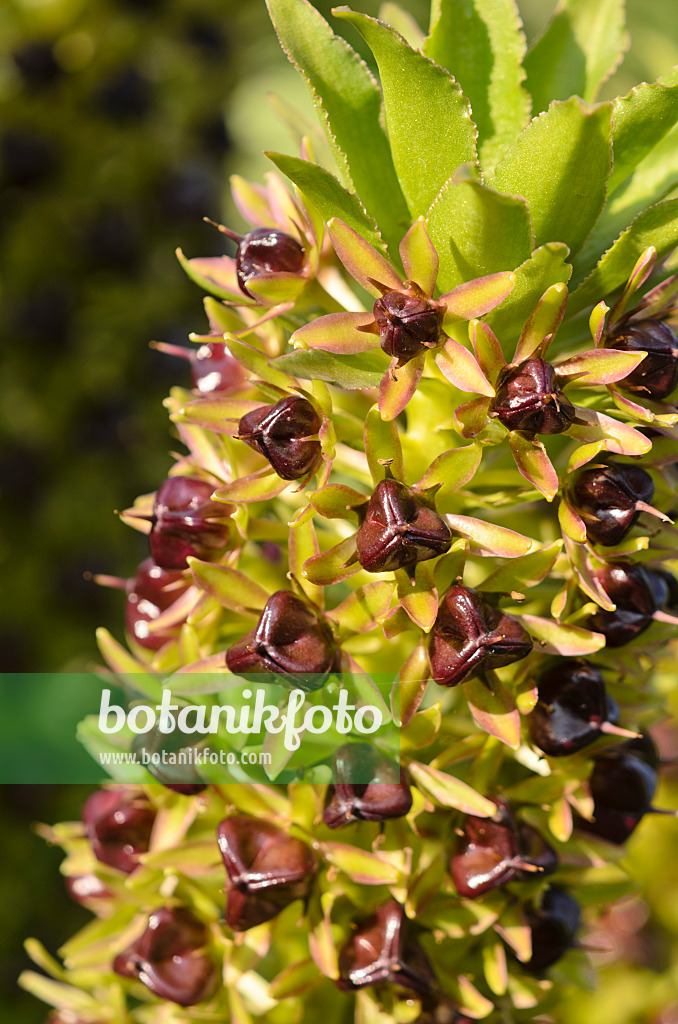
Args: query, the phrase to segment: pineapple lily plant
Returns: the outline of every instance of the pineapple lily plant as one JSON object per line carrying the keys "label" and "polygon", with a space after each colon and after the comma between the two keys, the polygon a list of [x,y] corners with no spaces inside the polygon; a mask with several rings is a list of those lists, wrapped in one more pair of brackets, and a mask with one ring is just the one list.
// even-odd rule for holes
{"label": "pineapple lily plant", "polygon": [[[63,967],[32,940],[28,950],[47,975],[27,972],[22,984],[53,1007],[50,1024],[178,1024],[191,1021],[451,1024],[474,1019],[548,1021],[568,987],[587,985],[590,970],[581,935],[607,901],[631,891],[622,846],[653,807],[660,765],[648,729],[667,715],[656,680],[666,669],[678,620],[677,537],[672,519],[678,450],[676,295],[670,260],[678,242],[677,73],[607,103],[595,99],[626,47],[622,5],[564,1],[529,52],[513,0],[433,0],[429,35],[395,4],[385,4],[383,21],[340,7],[333,14],[359,32],[374,56],[379,79],[306,0],[267,0],[275,31],[319,108],[320,130],[300,129],[300,156],[274,155],[265,187],[234,178],[233,196],[246,228],[219,227],[236,245],[235,257],[179,257],[188,274],[206,291],[207,325],[189,352],[194,389],[175,387],[166,403],[182,453],[154,494],[141,496],[122,518],[149,537],[149,555],[125,588],[127,646],[100,630],[101,654],[131,695],[157,696],[165,685],[180,699],[214,701],[232,677],[281,680],[315,707],[332,704],[350,676],[397,726],[398,749],[349,734],[301,766],[271,735],[240,742],[272,755],[267,765],[237,763],[228,779],[203,771],[175,776],[156,766],[134,786],[125,767],[86,803],[81,821],[43,829],[67,854],[63,867],[71,895],[93,911],[94,921],[62,947]],[[592,11],[608,18],[604,32],[591,32]],[[84,722],[80,738],[93,750],[92,729]],[[390,680],[383,700],[376,679]]]}

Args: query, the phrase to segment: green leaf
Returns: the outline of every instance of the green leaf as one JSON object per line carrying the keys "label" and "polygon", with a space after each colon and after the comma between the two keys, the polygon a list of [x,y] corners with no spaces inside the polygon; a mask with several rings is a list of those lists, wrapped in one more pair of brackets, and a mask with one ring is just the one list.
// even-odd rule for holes
{"label": "green leaf", "polygon": [[625,283],[636,262],[649,246],[655,246],[660,260],[678,244],[678,198],[660,203],[639,215],[606,252],[594,270],[579,286],[570,297],[569,315],[597,302]]}
{"label": "green leaf", "polygon": [[360,565],[354,558],[356,547],[355,536],[351,536],[324,552],[309,559],[305,564],[301,575],[317,586],[325,586],[348,578],[360,570]]}
{"label": "green leaf", "polygon": [[533,98],[533,115],[545,110],[551,100],[564,100],[576,94],[589,102],[595,100],[599,87],[614,71],[621,61],[628,44],[624,15],[624,0],[562,0],[546,30],[530,49],[525,60],[527,75],[527,86]]}
{"label": "green leaf", "polygon": [[147,666],[137,660],[123,647],[115,640],[107,629],[101,627],[96,630],[97,643],[102,656],[111,670],[135,691],[149,697],[155,701],[159,701],[161,697],[161,683],[153,674],[149,672]]}
{"label": "green leaf", "polygon": [[356,513],[352,510],[355,506],[363,504],[368,500],[367,496],[350,487],[340,484],[329,484],[321,489],[307,494],[308,499],[317,511],[326,518],[356,519]]}
{"label": "green leaf", "polygon": [[538,640],[544,653],[557,654],[565,656],[583,656],[594,653],[605,646],[605,638],[602,634],[596,633],[578,626],[557,623],[553,620],[539,617],[529,614],[519,616],[531,635]]}
{"label": "green leaf", "polygon": [[569,254],[568,246],[558,243],[548,243],[538,249],[514,272],[515,286],[509,300],[486,316],[485,321],[492,329],[500,341],[505,354],[513,353],[513,344],[518,337],[540,298],[549,287],[557,283],[568,283],[573,268],[566,262]]}
{"label": "green leaf", "polygon": [[341,356],[318,349],[311,350],[298,350],[281,356],[273,360],[271,365],[300,378],[312,380],[323,380],[345,389],[354,390],[378,387],[384,374],[388,368],[388,359],[381,351],[360,353]]}
{"label": "green leaf", "polygon": [[262,587],[239,571],[226,566],[205,562],[192,557],[187,560],[191,571],[197,585],[211,596],[224,607],[232,611],[241,613],[249,611],[260,612],[267,603],[269,595]]}
{"label": "green leaf", "polygon": [[423,490],[440,484],[436,496],[437,501],[451,494],[471,480],[479,467],[482,457],[482,449],[480,445],[471,444],[464,447],[446,451],[436,458],[418,482],[417,487]]}
{"label": "green leaf", "polygon": [[622,352],[600,348],[581,353],[557,364],[556,371],[559,380],[567,385],[569,377],[575,384],[586,386],[601,384],[610,384],[625,379],[646,357],[646,352]]}
{"label": "green leaf", "polygon": [[513,558],[526,554],[530,549],[533,543],[531,539],[509,529],[474,518],[455,514],[446,514],[445,520],[453,531],[463,537],[467,538],[474,546],[497,556],[507,558]]}
{"label": "green leaf", "polygon": [[411,570],[397,570],[395,574],[398,587],[398,595],[401,605],[413,622],[426,632],[430,631],[436,620],[438,612],[438,593],[435,585],[433,569],[430,560],[415,564],[414,569],[414,585],[411,578]]}
{"label": "green leaf", "polygon": [[604,210],[591,235],[575,261],[573,279],[578,284],[594,266],[601,253],[605,252],[636,217],[653,204],[665,198],[678,185],[678,128],[665,137],[608,201]]}
{"label": "green leaf", "polygon": [[346,190],[332,174],[312,162],[285,155],[268,152],[267,156],[300,190],[305,203],[314,208],[326,223],[333,217],[339,217],[385,255],[386,248],[373,218],[367,215],[359,198],[354,194]]}
{"label": "green leaf", "polygon": [[476,678],[463,683],[464,692],[473,718],[478,727],[490,735],[495,737],[512,749],[517,750],[520,745],[520,716],[510,691],[501,684],[496,674],[492,680],[493,687],[491,691],[483,681]]}
{"label": "green leaf", "polygon": [[538,438],[526,435],[518,431],[512,431],[509,436],[509,442],[518,469],[521,475],[544,495],[547,501],[552,501],[558,492],[559,483],[557,473],[547,454],[544,444]]}
{"label": "green leaf", "polygon": [[530,216],[526,202],[521,196],[503,194],[478,182],[468,168],[464,168],[445,184],[427,214],[428,229],[440,259],[439,288],[446,290],[477,277],[515,269],[530,257],[533,247],[533,237]]}
{"label": "green leaf", "polygon": [[462,812],[480,817],[493,817],[496,812],[496,806],[465,783],[446,773],[417,762],[412,762],[408,768],[410,774],[418,786],[432,797],[435,801],[443,806],[452,807]]}
{"label": "green leaf", "polygon": [[471,120],[469,104],[458,85],[449,73],[412,48],[393,30],[377,20],[341,7],[334,10],[335,16],[344,18],[356,27],[366,40],[376,59],[383,89],[387,128],[396,171],[412,217],[425,215],[439,191],[457,167],[464,163],[476,161],[475,128]]}
{"label": "green leaf", "polygon": [[384,478],[386,466],[389,466],[393,475],[396,479],[405,482],[403,458],[398,429],[392,421],[384,421],[381,417],[377,407],[373,406],[367,414],[364,431],[364,449],[367,456],[369,468],[375,484]]}
{"label": "green leaf", "polygon": [[430,674],[430,667],[427,643],[421,642],[410,653],[400,669],[399,678],[394,685],[391,701],[394,718],[399,726],[406,727],[417,711],[422,700]]}
{"label": "green leaf", "polygon": [[381,4],[378,14],[379,19],[389,25],[401,35],[413,49],[419,50],[423,48],[426,36],[412,15],[397,3],[387,0]]}
{"label": "green leaf", "polygon": [[448,338],[444,346],[436,356],[435,361],[438,367],[445,377],[457,388],[465,392],[475,393],[493,398],[496,392],[481,370],[474,356],[468,349],[452,338]]}
{"label": "green leaf", "polygon": [[215,491],[213,496],[220,501],[242,503],[265,501],[277,496],[292,483],[279,477],[269,466],[261,470],[246,476],[238,478]]}
{"label": "green leaf", "polygon": [[510,593],[524,588],[526,591],[536,586],[546,578],[554,565],[562,549],[562,541],[556,541],[528,554],[513,560],[490,573],[478,587],[483,591]]}
{"label": "green leaf", "polygon": [[310,957],[292,964],[280,972],[270,983],[270,994],[273,999],[284,999],[301,995],[313,988],[323,980],[317,966]]}
{"label": "green leaf", "polygon": [[355,882],[366,885],[398,884],[401,880],[401,874],[397,867],[386,860],[380,855],[368,852],[350,845],[332,842],[323,843],[321,849],[325,859],[345,873]]}
{"label": "green leaf", "polygon": [[525,75],[522,64],[526,46],[518,11],[513,0],[436,0],[432,6],[431,32],[424,49],[426,55],[453,74],[470,102],[479,135],[479,150],[482,167],[489,173],[507,145],[511,144],[524,126],[530,115],[530,98],[522,85]]}
{"label": "green leaf", "polygon": [[377,581],[360,587],[351,594],[340,604],[327,613],[328,618],[338,625],[342,636],[367,632],[378,626],[378,620],[384,616],[388,610],[394,587],[393,582]]}
{"label": "green leaf", "polygon": [[395,172],[388,140],[380,121],[381,95],[378,85],[366,65],[344,39],[337,36],[317,10],[306,0],[267,0],[269,12],[283,49],[302,75],[311,92],[345,185],[354,188],[368,212],[376,220],[389,244],[396,245],[402,234],[402,224],[407,222],[407,209]]}
{"label": "green leaf", "polygon": [[265,353],[235,337],[229,335],[226,339],[229,348],[236,359],[259,379],[278,388],[288,389],[296,385],[294,378],[275,368]]}
{"label": "green leaf", "polygon": [[546,112],[531,122],[508,152],[498,167],[491,185],[498,190],[523,196],[529,207],[537,247],[549,242],[563,242],[574,254],[580,249],[602,210],[606,195],[606,185],[612,166],[610,135],[612,106],[608,103],[591,108],[574,98],[565,102],[553,103]]}
{"label": "green leaf", "polygon": [[625,97],[619,97],[613,101],[613,130],[612,134],[614,165],[607,191],[611,196],[621,184],[661,141],[675,125],[678,118],[678,72],[674,71],[664,79],[652,84],[643,83],[635,87]]}

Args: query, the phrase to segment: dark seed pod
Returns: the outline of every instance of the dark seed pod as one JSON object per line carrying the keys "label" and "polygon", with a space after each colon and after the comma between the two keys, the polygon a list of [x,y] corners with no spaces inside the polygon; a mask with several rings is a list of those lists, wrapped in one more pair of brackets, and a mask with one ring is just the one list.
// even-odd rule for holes
{"label": "dark seed pod", "polygon": [[317,866],[315,855],[307,845],[270,822],[247,816],[235,816],[224,819],[218,826],[217,838],[228,876],[228,882],[225,918],[227,926],[234,931],[243,931],[270,920],[291,903],[308,895]]}
{"label": "dark seed pod", "polygon": [[573,945],[580,920],[580,907],[576,900],[565,891],[555,888],[550,888],[545,892],[540,908],[526,908],[526,915],[532,934],[532,956],[525,966],[535,973],[541,973],[560,959]]}
{"label": "dark seed pod", "polygon": [[336,647],[330,627],[314,608],[289,591],[278,591],[269,598],[256,627],[230,648],[226,655],[226,664],[230,671],[238,675],[259,674],[270,674],[283,677],[283,681],[306,690],[314,690],[322,686],[335,663]]}
{"label": "dark seed pod", "polygon": [[429,648],[432,678],[440,685],[453,686],[486,671],[504,666],[526,657],[532,649],[532,639],[519,621],[495,608],[474,590],[455,583],[445,594],[432,632]]}
{"label": "dark seed pod", "polygon": [[606,644],[610,647],[622,646],[634,639],[651,625],[654,612],[663,607],[669,596],[667,583],[662,576],[642,566],[617,563],[609,563],[596,571],[596,577],[616,607],[614,611],[599,609],[588,620],[588,627],[606,636]]}
{"label": "dark seed pod", "polygon": [[358,558],[362,567],[369,572],[394,571],[443,554],[449,550],[452,538],[450,529],[440,516],[434,511],[409,487],[393,479],[385,479],[378,484],[368,502],[365,516],[356,537]]}
{"label": "dark seed pod", "polygon": [[601,729],[610,719],[611,708],[608,699],[603,678],[598,669],[584,661],[560,661],[540,676],[538,682],[539,701],[527,719],[533,742],[546,754],[554,757],[565,756],[575,753],[600,737]]}
{"label": "dark seed pod", "polygon": [[554,368],[551,364],[541,358],[531,358],[515,367],[508,368],[500,380],[496,395],[492,404],[492,412],[507,429],[524,431],[528,433],[548,435],[561,433],[569,428],[575,417],[575,409],[558,385]]}
{"label": "dark seed pod", "polygon": [[186,908],[161,907],[150,916],[145,930],[139,939],[116,957],[113,963],[113,970],[122,977],[139,979],[156,997],[184,1006],[193,1006],[206,1000],[214,992],[217,976],[215,964],[205,949],[209,940],[207,927]]}
{"label": "dark seed pod", "polygon": [[236,256],[236,273],[239,286],[245,295],[256,298],[246,287],[247,283],[251,278],[284,272],[298,274],[302,271],[304,264],[304,249],[297,240],[282,231],[271,228],[257,228],[244,235],[238,245]]}
{"label": "dark seed pod", "polygon": [[209,561],[219,557],[229,545],[230,537],[228,527],[210,520],[226,516],[233,507],[210,501],[215,486],[204,479],[184,476],[175,476],[167,479],[157,491],[153,509],[152,527],[149,542],[152,557],[160,567],[170,570],[184,570],[187,566],[187,557],[194,557]]}
{"label": "dark seed pod", "polygon": [[619,544],[639,516],[637,502],[650,503],[654,494],[654,484],[650,474],[638,466],[614,464],[583,469],[578,476],[572,491],[573,507],[585,522],[588,540],[608,546]]}
{"label": "dark seed pod", "polygon": [[621,389],[650,399],[659,400],[667,398],[675,388],[678,380],[678,338],[672,329],[664,321],[653,319],[631,322],[617,331],[605,342],[606,347],[628,352],[646,352],[647,354],[639,366],[618,384]]}
{"label": "dark seed pod", "polygon": [[[401,817],[408,813],[412,805],[412,798],[405,771],[374,747],[363,743],[353,743],[342,746],[335,754],[333,763],[335,783],[328,788],[322,820],[332,829],[356,821],[380,821]],[[356,778],[370,778],[370,782],[355,782]]]}
{"label": "dark seed pod", "polygon": [[101,789],[88,798],[83,808],[82,819],[96,859],[129,875],[139,865],[139,855],[148,852],[151,833],[155,819],[155,811],[145,797],[138,793],[130,794],[126,788]]}
{"label": "dark seed pod", "polygon": [[412,296],[400,291],[391,291],[376,301],[373,308],[373,315],[379,331],[381,348],[384,352],[398,360],[398,366],[402,366],[418,355],[424,349],[436,346],[440,340],[443,311],[425,299]]}
{"label": "dark seed pod", "polygon": [[436,983],[428,960],[418,944],[410,940],[407,934],[407,922],[402,906],[394,900],[389,900],[362,924],[357,929],[339,954],[339,977],[334,983],[342,990],[351,991],[366,987],[389,983],[424,994],[429,993]]}
{"label": "dark seed pod", "polygon": [[651,808],[658,781],[656,771],[639,756],[621,749],[596,757],[589,785],[594,804],[593,818],[591,822],[578,817],[577,825],[581,829],[605,839],[616,845],[621,845],[627,840],[643,817]]}
{"label": "dark seed pod", "polygon": [[300,480],[315,469],[321,457],[321,445],[316,436],[321,426],[321,420],[311,403],[300,396],[290,396],[273,405],[263,406],[244,415],[239,422],[238,437],[266,458],[277,474],[284,480]]}
{"label": "dark seed pod", "polygon": [[162,759],[165,754],[176,755],[183,751],[187,752],[192,748],[193,752],[199,749],[198,745],[191,743],[191,739],[175,725],[169,733],[164,733],[157,727],[134,737],[131,748],[139,760],[145,755],[160,755],[160,763],[155,763],[151,760],[144,765],[156,781],[166,788],[183,795],[196,795],[204,791],[207,787],[193,763],[187,759],[187,763],[181,763],[178,758],[175,763],[164,763]]}
{"label": "dark seed pod", "polygon": [[463,834],[458,838],[450,864],[451,877],[459,895],[466,898],[474,898],[514,880],[523,880],[537,874],[550,874],[557,868],[557,858],[555,852],[531,826],[524,824],[517,827],[509,806],[503,799],[491,798],[498,808],[497,815],[491,819],[469,815],[465,818]]}
{"label": "dark seed pod", "polygon": [[126,589],[127,597],[125,612],[126,629],[136,642],[146,649],[157,650],[176,635],[176,630],[149,631],[148,625],[175,602],[188,588],[190,584],[181,571],[169,571],[158,566],[152,558],[148,558],[139,565],[135,574],[127,583]]}

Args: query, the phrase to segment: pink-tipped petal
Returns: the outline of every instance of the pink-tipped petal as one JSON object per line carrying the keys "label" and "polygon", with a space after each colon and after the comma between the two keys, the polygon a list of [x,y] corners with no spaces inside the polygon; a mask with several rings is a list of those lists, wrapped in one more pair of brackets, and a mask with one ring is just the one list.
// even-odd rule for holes
{"label": "pink-tipped petal", "polygon": [[383,291],[374,285],[375,281],[384,286],[384,290],[402,290],[403,283],[389,262],[382,257],[373,247],[343,221],[333,217],[329,222],[328,227],[333,246],[339,258],[350,275],[357,281],[371,294],[379,298]]}
{"label": "pink-tipped petal", "polygon": [[436,363],[443,374],[454,386],[463,391],[482,395],[490,398],[495,396],[495,391],[474,357],[463,345],[449,337],[443,348],[436,357]]}
{"label": "pink-tipped petal", "polygon": [[293,345],[321,350],[342,355],[359,353],[380,347],[378,334],[359,329],[375,324],[372,313],[352,313],[348,312],[330,314],[312,321],[295,332],[290,339]]}
{"label": "pink-tipped petal", "polygon": [[431,296],[435,287],[438,272],[439,260],[438,255],[427,231],[424,218],[419,217],[405,235],[399,247],[400,254],[407,279],[417,284],[427,296]]}
{"label": "pink-tipped petal", "polygon": [[446,306],[447,311],[443,324],[469,320],[483,316],[495,308],[511,294],[515,284],[515,274],[508,272],[501,272],[463,283],[451,291],[441,296],[438,302]]}
{"label": "pink-tipped petal", "polygon": [[406,406],[416,391],[423,373],[425,362],[426,353],[422,351],[420,355],[411,360],[401,368],[387,371],[381,381],[378,404],[381,417],[386,421],[394,420]]}
{"label": "pink-tipped petal", "polygon": [[567,286],[562,283],[556,283],[545,292],[527,322],[518,342],[513,361],[516,365],[538,354],[541,359],[545,357],[548,343],[544,340],[552,339],[559,327],[564,315],[568,294]]}

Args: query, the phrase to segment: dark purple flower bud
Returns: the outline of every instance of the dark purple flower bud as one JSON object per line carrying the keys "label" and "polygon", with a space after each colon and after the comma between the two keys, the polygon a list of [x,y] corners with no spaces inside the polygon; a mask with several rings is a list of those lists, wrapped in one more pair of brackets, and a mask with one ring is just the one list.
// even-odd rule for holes
{"label": "dark purple flower bud", "polygon": [[357,533],[357,546],[358,558],[362,567],[369,572],[394,571],[443,554],[449,550],[451,543],[451,531],[441,517],[419,496],[409,487],[393,479],[385,479],[378,484],[369,500],[363,521]]}
{"label": "dark purple flower bud", "polygon": [[661,761],[659,752],[650,734],[646,732],[641,732],[641,734],[635,738],[627,740],[616,749],[620,752],[632,754],[639,758],[655,770],[659,767]]}
{"label": "dark purple flower bud", "polygon": [[191,370],[194,387],[203,394],[215,392],[226,392],[241,388],[247,378],[246,371],[241,365],[231,354],[225,343],[217,342],[202,344],[196,351],[191,353]]}
{"label": "dark purple flower bud", "polygon": [[522,659],[531,652],[533,644],[528,633],[519,621],[495,608],[476,591],[456,583],[445,593],[432,632],[429,648],[432,678],[440,685],[453,686],[489,670],[498,668]]}
{"label": "dark purple flower bud", "polygon": [[278,229],[270,228],[256,228],[242,237],[239,242],[236,257],[236,272],[239,286],[245,295],[253,297],[246,287],[248,280],[253,277],[284,272],[298,274],[302,271],[304,264],[304,249],[296,239]]}
{"label": "dark purple flower bud", "polygon": [[541,358],[531,358],[515,367],[507,368],[500,379],[491,411],[507,429],[523,431],[528,433],[548,435],[561,433],[569,428],[576,415],[574,407],[558,385],[554,368],[551,364]]}
{"label": "dark purple flower bud", "polygon": [[537,874],[550,874],[557,868],[557,858],[554,851],[531,826],[522,823],[518,829],[506,800],[491,798],[498,808],[497,814],[492,820],[469,815],[465,819],[463,834],[458,839],[450,864],[450,872],[456,889],[461,897],[474,898],[514,880],[523,880]]}
{"label": "dark purple flower bud", "polygon": [[575,936],[580,920],[580,907],[576,900],[562,889],[550,888],[545,892],[540,908],[526,908],[526,915],[532,934],[532,956],[525,966],[534,973],[541,973],[560,959],[573,946]]}
{"label": "dark purple flower bud", "polygon": [[339,954],[339,978],[334,982],[340,989],[349,991],[388,983],[426,994],[435,986],[435,979],[427,958],[417,943],[411,940],[407,933],[408,923],[401,905],[394,900],[389,900],[362,924],[357,929]]}
{"label": "dark purple flower bud", "polygon": [[607,696],[603,677],[597,668],[583,661],[568,661],[559,662],[540,676],[538,683],[539,700],[528,719],[532,741],[547,755],[556,757],[574,754],[599,738],[601,732],[610,731],[606,726],[617,713],[616,707]]}
{"label": "dark purple flower bud", "polygon": [[[401,817],[408,813],[412,805],[412,798],[405,771],[395,762],[384,755],[376,747],[363,743],[353,743],[342,746],[334,755],[334,773],[335,783],[328,788],[322,820],[332,829],[357,821],[380,821]],[[360,779],[369,778],[369,782],[356,782],[356,778]]]}
{"label": "dark purple flower bud", "polygon": [[415,357],[424,349],[435,347],[441,339],[441,326],[444,311],[425,299],[397,291],[390,291],[374,303],[373,313],[379,332],[381,348],[384,352],[398,360],[397,366],[402,366]]}
{"label": "dark purple flower bud", "polygon": [[106,906],[108,902],[113,899],[113,895],[94,872],[83,875],[70,876],[65,879],[66,887],[69,894],[74,901],[95,912],[100,908]]}
{"label": "dark purple flower bud", "polygon": [[217,838],[228,876],[227,898],[225,915],[226,925],[234,931],[243,931],[270,920],[291,903],[308,896],[317,865],[315,855],[305,843],[270,822],[247,816],[234,816],[225,819],[218,825]]}
{"label": "dark purple flower bud", "polygon": [[[204,791],[207,787],[190,756],[200,749],[176,724],[168,734],[155,727],[148,732],[135,736],[132,742],[131,749],[158,783],[175,792],[184,795],[196,795]],[[148,759],[154,755],[160,755],[156,761]],[[182,752],[186,755],[183,760],[179,756]],[[173,756],[169,761],[165,754]]]}
{"label": "dark purple flower bud", "polygon": [[316,438],[322,422],[312,404],[300,396],[290,396],[273,405],[263,406],[244,415],[239,422],[238,437],[267,459],[279,477],[285,480],[298,480],[309,474],[316,468],[322,454],[320,441]]}
{"label": "dark purple flower bud", "polygon": [[288,591],[278,591],[270,597],[255,628],[229,649],[226,655],[226,665],[236,675],[262,674],[288,677],[282,680],[306,690],[318,689],[323,685],[336,660],[336,647],[330,626],[320,613],[301,598]]}
{"label": "dark purple flower bud", "polygon": [[678,378],[678,339],[672,329],[661,320],[649,319],[630,323],[620,328],[605,342],[606,347],[628,352],[646,352],[647,354],[638,367],[619,383],[620,388],[643,397],[658,400],[667,398],[675,388]]}
{"label": "dark purple flower bud", "polygon": [[208,928],[186,908],[161,907],[150,916],[145,930],[141,937],[115,958],[112,969],[122,977],[139,979],[156,997],[184,1006],[192,1006],[205,1001],[214,992],[217,976],[215,964],[206,949],[209,939]]}
{"label": "dark purple flower bud", "polygon": [[184,593],[190,584],[181,571],[172,571],[160,568],[150,556],[140,564],[135,574],[126,584],[127,599],[125,611],[125,620],[128,633],[143,647],[150,650],[157,650],[176,635],[176,631],[170,629],[157,632],[150,632],[147,625],[154,621]]}
{"label": "dark purple flower bud", "polygon": [[589,785],[594,804],[593,821],[577,818],[577,825],[581,829],[605,839],[614,844],[621,845],[628,839],[644,815],[650,811],[658,780],[656,771],[640,757],[622,749],[599,756],[595,762]]}
{"label": "dark purple flower bud", "polygon": [[596,571],[596,577],[616,607],[614,611],[599,609],[588,620],[588,628],[605,635],[608,648],[622,646],[634,639],[651,625],[654,612],[663,607],[669,596],[666,581],[658,574],[642,566],[617,563],[609,563]]}
{"label": "dark purple flower bud", "polygon": [[130,793],[126,788],[101,789],[90,796],[83,807],[82,819],[96,859],[125,873],[131,873],[139,865],[139,856],[147,852],[156,812],[145,797],[138,793]]}
{"label": "dark purple flower bud", "polygon": [[170,570],[181,570],[187,568],[187,557],[195,557],[208,561],[218,558],[230,544],[230,532],[228,527],[211,520],[226,517],[232,507],[209,500],[215,489],[214,485],[203,479],[185,476],[175,476],[167,479],[157,491],[153,509],[152,529],[149,538],[151,554],[160,567]]}
{"label": "dark purple flower bud", "polygon": [[638,466],[613,464],[584,469],[578,476],[572,491],[573,507],[586,524],[587,536],[590,541],[608,546],[619,544],[639,516],[638,502],[649,503],[654,495],[654,484],[650,474]]}

